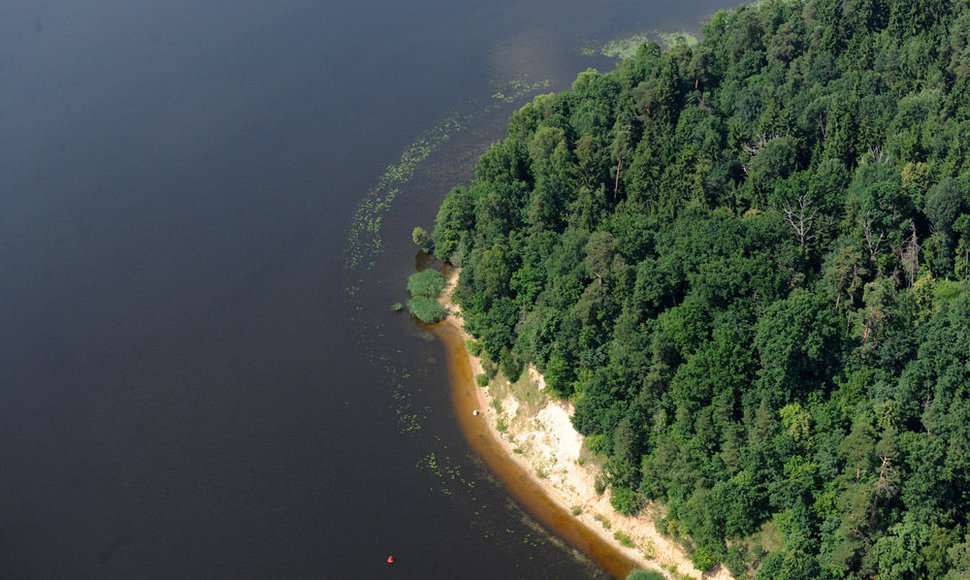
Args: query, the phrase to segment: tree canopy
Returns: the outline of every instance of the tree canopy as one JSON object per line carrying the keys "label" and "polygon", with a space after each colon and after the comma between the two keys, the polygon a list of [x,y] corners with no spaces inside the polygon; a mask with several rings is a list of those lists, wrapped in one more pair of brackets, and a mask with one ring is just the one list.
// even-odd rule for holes
{"label": "tree canopy", "polygon": [[608,460],[607,474],[620,510],[635,513],[648,499],[665,504],[665,529],[683,540],[700,566],[721,560],[738,578],[963,578],[970,574],[970,154],[970,3],[966,0],[772,0],[712,16],[697,47],[647,44],[610,74],[586,71],[564,93],[539,96],[511,117],[508,136],[480,158],[473,181],[446,194],[432,236],[437,254],[463,267],[455,296],[486,355],[514,377],[526,362],[535,363],[555,392],[575,402],[574,424]]}

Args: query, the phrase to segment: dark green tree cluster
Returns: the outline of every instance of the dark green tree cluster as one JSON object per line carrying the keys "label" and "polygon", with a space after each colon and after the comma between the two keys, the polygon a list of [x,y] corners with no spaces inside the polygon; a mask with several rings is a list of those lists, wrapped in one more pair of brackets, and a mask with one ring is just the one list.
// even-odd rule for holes
{"label": "dark green tree cluster", "polygon": [[441,206],[432,238],[438,255],[462,267],[456,297],[485,354],[514,379],[527,361],[536,364],[553,390],[575,402],[574,424],[594,450],[605,455],[613,503],[621,512],[635,513],[650,499],[665,505],[665,529],[683,540],[702,569],[723,561],[739,578],[967,578],[970,571],[970,254],[970,4],[967,0],[783,0],[716,14],[704,27],[702,44],[662,50],[650,43],[608,75],[587,70],[566,93],[538,97],[511,117],[508,137],[483,154],[471,185],[452,189]]}

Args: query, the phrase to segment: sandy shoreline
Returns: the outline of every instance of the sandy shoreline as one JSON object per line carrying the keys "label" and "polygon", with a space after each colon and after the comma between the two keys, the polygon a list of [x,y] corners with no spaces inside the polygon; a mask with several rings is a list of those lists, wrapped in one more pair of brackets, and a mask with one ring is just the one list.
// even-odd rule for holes
{"label": "sandy shoreline", "polygon": [[[488,387],[478,387],[473,378],[484,372],[481,360],[468,352],[464,342],[472,338],[464,329],[459,307],[450,300],[457,281],[458,269],[449,272],[448,284],[440,299],[449,312],[443,328],[456,334],[450,339],[449,358],[452,365],[453,395],[457,411],[470,442],[494,470],[504,462],[513,462],[531,480],[527,490],[511,490],[541,519],[576,547],[583,550],[614,576],[624,577],[630,569],[637,567],[658,571],[672,579],[671,571],[682,577],[728,580],[732,577],[722,566],[705,575],[696,570],[682,548],[674,541],[659,534],[648,513],[631,517],[618,514],[609,503],[609,490],[600,496],[596,493],[595,482],[600,469],[581,455],[583,438],[570,423],[572,408],[568,403],[552,399],[545,394],[543,377],[531,365],[527,370],[528,377],[538,390],[533,390],[522,400],[512,393],[508,382],[497,379]],[[623,546],[613,535],[617,532],[626,536],[636,547]],[[496,450],[485,444],[490,437],[504,457],[494,457]],[[531,495],[545,495],[545,499],[556,508],[550,508]],[[596,536],[604,546],[590,546],[591,534]],[[473,416],[472,409],[480,412],[472,421],[463,415]],[[556,512],[543,518],[543,511]],[[510,478],[502,478],[508,486]]]}

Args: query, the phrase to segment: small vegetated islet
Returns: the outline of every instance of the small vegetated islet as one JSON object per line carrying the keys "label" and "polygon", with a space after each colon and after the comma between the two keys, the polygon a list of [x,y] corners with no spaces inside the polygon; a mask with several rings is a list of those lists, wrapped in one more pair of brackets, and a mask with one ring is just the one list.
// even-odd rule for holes
{"label": "small vegetated islet", "polygon": [[410,313],[423,322],[431,324],[441,321],[447,316],[447,310],[436,300],[448,282],[440,272],[428,269],[409,276],[407,286],[411,297],[406,304]]}

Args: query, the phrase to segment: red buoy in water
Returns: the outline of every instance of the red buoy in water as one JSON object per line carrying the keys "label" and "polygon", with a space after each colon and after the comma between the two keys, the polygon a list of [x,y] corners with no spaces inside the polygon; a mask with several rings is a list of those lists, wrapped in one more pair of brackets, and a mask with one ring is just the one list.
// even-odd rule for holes
{"label": "red buoy in water", "polygon": [[393,557],[394,556],[388,556],[387,561],[388,564],[393,564],[395,561]]}

